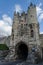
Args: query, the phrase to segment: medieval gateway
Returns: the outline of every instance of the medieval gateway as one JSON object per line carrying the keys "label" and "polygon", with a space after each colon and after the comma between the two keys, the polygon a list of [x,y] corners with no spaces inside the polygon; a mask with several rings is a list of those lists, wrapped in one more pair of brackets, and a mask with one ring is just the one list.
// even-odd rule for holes
{"label": "medieval gateway", "polygon": [[8,59],[19,60],[25,61],[23,60],[29,61],[29,58],[32,53],[34,55],[33,51],[34,52],[36,52],[36,56],[38,53],[39,55],[42,59],[42,53],[41,46],[40,48],[41,43],[40,39],[41,35],[39,35],[39,24],[37,19],[36,10],[36,6],[31,3],[29,7],[28,8],[27,13],[24,12],[20,14],[21,13],[18,13],[14,12],[14,15],[12,29],[12,33],[10,39],[10,50],[11,50],[7,56],[6,58]]}

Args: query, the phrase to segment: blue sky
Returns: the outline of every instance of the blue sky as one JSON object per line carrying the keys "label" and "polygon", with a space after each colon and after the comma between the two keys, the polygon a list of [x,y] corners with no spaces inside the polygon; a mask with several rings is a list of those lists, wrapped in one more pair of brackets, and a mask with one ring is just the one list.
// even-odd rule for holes
{"label": "blue sky", "polygon": [[6,35],[4,36],[11,35],[12,24],[12,20],[14,15],[14,11],[22,13],[20,12],[24,11],[27,11],[28,7],[29,6],[31,2],[36,5],[36,8],[38,21],[40,25],[40,32],[42,35],[43,31],[43,0],[0,0],[0,36],[2,36]]}

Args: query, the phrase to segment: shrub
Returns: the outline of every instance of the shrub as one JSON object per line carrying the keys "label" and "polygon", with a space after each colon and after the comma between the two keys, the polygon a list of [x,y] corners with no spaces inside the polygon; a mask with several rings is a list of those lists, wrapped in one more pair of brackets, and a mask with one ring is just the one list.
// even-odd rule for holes
{"label": "shrub", "polygon": [[0,44],[0,50],[9,50],[9,49],[6,44]]}

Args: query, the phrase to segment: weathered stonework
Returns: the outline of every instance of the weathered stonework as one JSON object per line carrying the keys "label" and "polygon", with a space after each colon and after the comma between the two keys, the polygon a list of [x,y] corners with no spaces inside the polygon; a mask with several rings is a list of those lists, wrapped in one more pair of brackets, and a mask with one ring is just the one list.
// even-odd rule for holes
{"label": "weathered stonework", "polygon": [[[10,59],[13,59],[13,60],[25,60],[26,59],[26,61],[29,60],[29,53],[31,53],[33,49],[34,48],[36,52],[36,50],[39,52],[40,56],[42,55],[40,53],[42,53],[40,52],[41,49],[40,49],[40,40],[39,40],[39,26],[38,25],[40,24],[37,22],[37,15],[36,15],[36,6],[33,5],[32,3],[29,8],[28,8],[27,13],[23,12],[23,13],[21,13],[21,15],[19,13],[14,13],[13,25],[12,25],[12,34],[11,34],[11,40],[10,41],[11,43],[10,43],[10,46],[11,46],[10,50],[13,50],[9,53],[9,55],[6,57]],[[27,53],[26,53],[26,49],[27,49]],[[24,59],[25,56],[27,57]],[[27,54],[27,56],[26,55]],[[23,55],[25,55],[23,56]],[[27,48],[28,48],[28,49]],[[24,49],[25,49],[25,50]],[[24,54],[25,53],[25,54]]]}
{"label": "weathered stonework", "polygon": [[[37,21],[36,8],[36,6],[32,5],[34,4],[31,4],[27,11],[27,13],[23,12],[23,14],[22,12],[20,16],[20,14],[15,12],[14,15],[13,23],[12,28],[12,32],[11,36],[9,40],[10,40],[10,43],[8,44],[10,51],[6,58],[4,59],[9,60],[13,60],[13,61],[17,60],[28,61],[29,63],[29,60],[32,61],[28,58],[31,56],[29,55],[34,56],[33,54],[33,50],[34,51],[39,54],[40,57],[42,57],[42,56],[41,52],[42,54],[40,46],[41,45],[41,41],[39,40],[41,40],[39,36],[39,23]],[[34,63],[33,60],[32,62]],[[6,42],[6,44],[7,44],[7,43]],[[32,57],[31,58],[32,60]]]}

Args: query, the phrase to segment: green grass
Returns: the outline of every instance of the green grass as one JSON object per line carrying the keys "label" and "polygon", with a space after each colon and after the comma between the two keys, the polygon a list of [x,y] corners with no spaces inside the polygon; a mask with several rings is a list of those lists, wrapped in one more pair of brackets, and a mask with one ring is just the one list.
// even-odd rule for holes
{"label": "green grass", "polygon": [[0,50],[9,50],[9,49],[6,44],[0,44]]}

